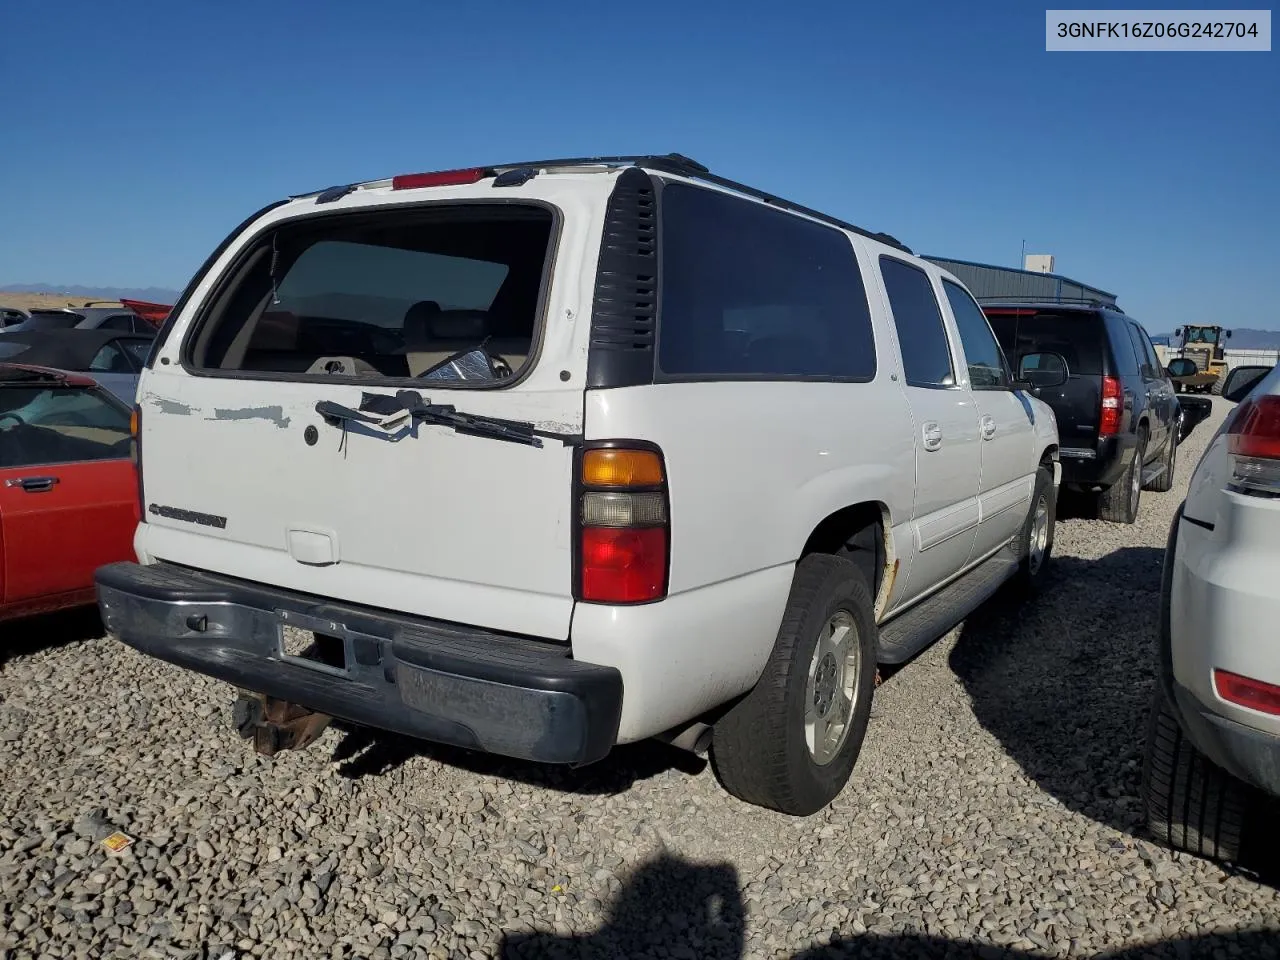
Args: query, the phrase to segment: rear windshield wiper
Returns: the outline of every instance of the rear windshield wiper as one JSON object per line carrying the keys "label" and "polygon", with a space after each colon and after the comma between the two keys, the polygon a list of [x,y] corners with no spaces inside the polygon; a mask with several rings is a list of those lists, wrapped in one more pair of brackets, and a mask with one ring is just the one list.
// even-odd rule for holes
{"label": "rear windshield wiper", "polygon": [[532,423],[463,413],[450,404],[434,404],[415,391],[404,390],[392,395],[364,393],[358,411],[331,401],[319,401],[314,409],[329,423],[357,422],[387,428],[407,419],[428,424],[447,426],[462,434],[501,440],[537,447],[543,447],[543,438],[560,440],[567,446],[575,445],[580,438],[574,435],[537,430]]}

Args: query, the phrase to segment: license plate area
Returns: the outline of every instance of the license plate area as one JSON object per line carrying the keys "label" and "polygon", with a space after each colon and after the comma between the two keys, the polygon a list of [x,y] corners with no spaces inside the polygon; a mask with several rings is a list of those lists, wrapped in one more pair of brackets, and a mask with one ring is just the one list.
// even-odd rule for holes
{"label": "license plate area", "polygon": [[280,656],[284,660],[323,671],[344,675],[348,673],[348,654],[347,629],[339,623],[304,616],[288,611],[277,611],[280,620],[278,638]]}

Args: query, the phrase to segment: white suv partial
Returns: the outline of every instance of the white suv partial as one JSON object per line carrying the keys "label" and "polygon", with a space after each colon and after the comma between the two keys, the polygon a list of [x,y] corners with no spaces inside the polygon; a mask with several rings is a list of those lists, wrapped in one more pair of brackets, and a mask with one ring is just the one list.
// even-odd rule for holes
{"label": "white suv partial", "polygon": [[1233,368],[1223,386],[1223,397],[1240,403],[1228,416],[1199,462],[1170,530],[1164,561],[1157,683],[1148,734],[1143,789],[1148,827],[1159,840],[1196,854],[1237,862],[1277,827],[1263,797],[1280,797],[1280,648],[1275,641],[1280,615],[1280,368]]}
{"label": "white suv partial", "polygon": [[798,815],[819,811],[850,778],[867,723],[878,662],[901,663],[926,647],[1010,579],[1037,580],[1051,551],[1059,470],[1056,421],[1032,392],[1065,379],[1060,356],[1025,358],[1027,382],[1015,380],[980,308],[956,278],[896,242],[720,177],[680,155],[537,162],[395,177],[289,198],[253,216],[212,255],[171,313],[140,383],[138,439],[143,517],[134,542],[141,564],[104,567],[97,580],[107,626],[134,648],[239,686],[237,725],[264,753],[310,741],[329,716],[478,750],[554,763],[589,764],[619,744],[657,737],[710,754],[722,781],[738,797]]}

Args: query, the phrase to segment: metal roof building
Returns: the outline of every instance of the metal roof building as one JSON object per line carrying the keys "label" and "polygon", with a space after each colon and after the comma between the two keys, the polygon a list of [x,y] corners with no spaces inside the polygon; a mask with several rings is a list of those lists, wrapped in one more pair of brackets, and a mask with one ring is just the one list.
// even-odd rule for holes
{"label": "metal roof building", "polygon": [[963,282],[978,300],[1002,298],[1034,298],[1049,301],[1093,299],[1109,305],[1116,305],[1117,295],[1054,273],[1044,273],[942,257],[928,256],[924,258],[951,272]]}

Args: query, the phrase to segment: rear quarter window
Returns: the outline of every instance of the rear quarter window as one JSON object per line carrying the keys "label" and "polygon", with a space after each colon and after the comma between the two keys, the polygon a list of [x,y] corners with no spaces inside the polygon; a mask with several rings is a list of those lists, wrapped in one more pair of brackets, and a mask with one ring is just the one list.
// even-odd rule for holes
{"label": "rear quarter window", "polygon": [[658,340],[659,376],[674,379],[825,379],[863,381],[873,379],[876,369],[875,345],[863,279],[850,239],[840,231],[757,203],[702,188],[669,182],[661,193],[662,266]]}

